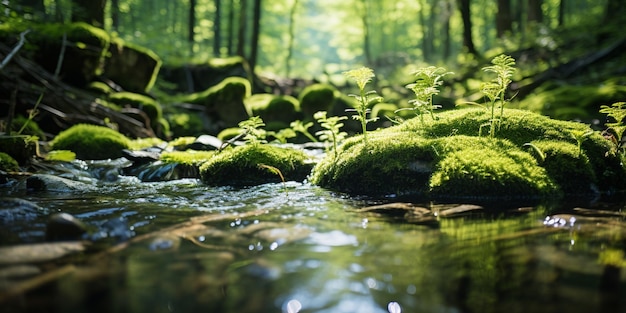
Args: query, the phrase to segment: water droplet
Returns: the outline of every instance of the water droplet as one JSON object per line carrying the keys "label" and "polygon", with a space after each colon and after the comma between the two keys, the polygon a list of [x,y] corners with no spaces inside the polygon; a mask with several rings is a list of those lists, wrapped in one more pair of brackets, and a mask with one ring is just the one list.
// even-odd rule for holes
{"label": "water droplet", "polygon": [[400,306],[397,302],[391,301],[393,302],[389,302],[388,307],[388,309],[389,313],[401,313],[402,311]]}
{"label": "water droplet", "polygon": [[279,245],[278,244],[277,242],[273,242],[269,245],[271,246],[269,247],[271,251],[273,251],[277,249]]}
{"label": "water droplet", "polygon": [[286,304],[284,312],[289,313],[297,313],[302,309],[302,305],[301,304],[298,300],[292,299]]}

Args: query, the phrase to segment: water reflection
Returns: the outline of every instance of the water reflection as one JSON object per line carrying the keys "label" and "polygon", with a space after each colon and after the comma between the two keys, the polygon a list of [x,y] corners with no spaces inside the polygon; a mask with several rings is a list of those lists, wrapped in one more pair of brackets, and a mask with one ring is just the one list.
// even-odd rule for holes
{"label": "water reflection", "polygon": [[[615,312],[626,311],[624,261],[626,230],[623,214],[617,210],[586,210],[563,207],[541,206],[504,212],[481,206],[415,204],[425,210],[389,215],[380,210],[361,211],[356,208],[372,205],[369,201],[344,198],[310,185],[291,182],[238,189],[207,187],[194,180],[180,180],[164,183],[123,183],[114,188],[108,185],[97,192],[60,198],[54,194],[32,194],[25,197],[52,212],[62,211],[75,215],[97,229],[91,234],[126,235],[129,245],[96,258],[64,261],[74,266],[50,283],[15,302],[8,302],[3,312],[236,312],[461,312],[600,312],[609,307]],[[45,225],[25,222],[16,232],[35,242]],[[5,288],[13,280],[0,276],[0,288]],[[111,221],[123,221],[115,227],[104,227]]]}

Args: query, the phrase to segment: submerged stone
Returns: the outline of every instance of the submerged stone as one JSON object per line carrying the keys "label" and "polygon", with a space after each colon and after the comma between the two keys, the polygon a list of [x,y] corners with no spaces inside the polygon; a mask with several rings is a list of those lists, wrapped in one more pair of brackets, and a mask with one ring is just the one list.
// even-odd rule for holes
{"label": "submerged stone", "polygon": [[249,144],[241,146],[229,148],[218,153],[206,162],[200,166],[200,176],[203,182],[210,185],[226,185],[241,186],[256,185],[265,183],[287,181],[303,181],[311,170],[311,166],[306,162],[308,158],[304,152],[294,149],[265,144]]}

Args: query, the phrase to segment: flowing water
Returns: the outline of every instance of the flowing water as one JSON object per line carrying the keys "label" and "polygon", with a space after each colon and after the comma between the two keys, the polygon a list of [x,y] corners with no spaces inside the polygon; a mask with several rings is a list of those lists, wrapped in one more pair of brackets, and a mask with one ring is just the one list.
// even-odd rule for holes
{"label": "flowing water", "polygon": [[192,179],[148,183],[129,177],[119,177],[113,182],[98,181],[95,189],[79,192],[25,192],[17,185],[0,190],[0,196],[19,197],[33,202],[46,210],[39,216],[17,219],[3,226],[0,246],[44,242],[47,214],[66,211],[88,224],[91,232],[84,238],[92,243],[85,252],[41,265],[47,269],[67,269],[52,279],[6,301],[3,312],[383,312],[626,312],[626,276],[622,269],[626,264],[626,225],[621,202],[585,204],[490,203],[473,206],[427,202],[413,204],[424,214],[417,217],[402,210],[368,210],[363,208],[401,200],[393,198],[376,200],[355,199],[304,183],[269,184],[245,188],[211,187]]}

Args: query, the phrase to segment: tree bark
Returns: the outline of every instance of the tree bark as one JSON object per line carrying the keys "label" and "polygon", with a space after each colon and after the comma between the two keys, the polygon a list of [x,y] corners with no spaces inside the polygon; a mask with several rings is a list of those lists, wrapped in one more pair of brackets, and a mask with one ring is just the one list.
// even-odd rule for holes
{"label": "tree bark", "polygon": [[622,0],[608,0],[606,5],[605,20],[609,22],[617,22],[626,20],[625,13],[626,15],[626,3]]}
{"label": "tree bark", "polygon": [[216,56],[220,56],[221,54],[220,50],[221,48],[221,0],[214,0],[215,10],[215,14],[213,30],[214,35],[213,46],[213,54]]}
{"label": "tree bark", "polygon": [[250,50],[249,63],[251,72],[254,73],[255,68],[257,60],[258,52],[258,45],[260,30],[261,13],[261,9],[262,1],[260,0],[254,0],[253,5],[252,38],[251,36]]}
{"label": "tree bark", "polygon": [[227,44],[227,49],[228,55],[233,55],[233,51],[234,47],[233,48],[234,34],[234,27],[235,13],[234,15],[235,9],[234,0],[230,0],[230,7],[228,15],[228,23]]}
{"label": "tree bark", "polygon": [[511,4],[511,0],[497,0],[498,11],[496,17],[496,30],[498,38],[502,38],[507,33],[512,31],[512,25]]}
{"label": "tree bark", "polygon": [[239,56],[245,57],[245,49],[247,21],[247,0],[240,0],[239,15],[238,36],[237,49],[236,54]]}
{"label": "tree bark", "polygon": [[190,47],[191,51],[193,51],[193,47],[195,34],[195,30],[194,30],[196,22],[196,17],[195,13],[196,5],[196,0],[189,0],[189,13],[188,18],[189,16],[188,23],[188,42],[190,43]]}
{"label": "tree bark", "polygon": [[295,35],[294,31],[295,27],[295,14],[300,0],[295,0],[290,11],[289,23],[288,34],[289,38],[287,50],[287,56],[285,62],[285,72],[286,77],[289,77],[291,73],[291,61],[293,54],[294,43]]}
{"label": "tree bark", "polygon": [[467,52],[473,55],[479,55],[475,47],[472,36],[472,28],[471,17],[470,4],[470,0],[458,0],[459,7],[461,14],[463,22],[463,45]]}
{"label": "tree bark", "polygon": [[362,10],[361,17],[363,25],[363,48],[365,59],[366,64],[371,65],[373,62],[370,49],[370,33],[368,16],[369,10],[367,0],[362,0],[363,5]]}
{"label": "tree bark", "polygon": [[538,23],[542,23],[543,21],[543,12],[541,7],[542,7],[543,0],[528,0],[528,13],[527,18],[529,22],[529,24],[532,24],[532,22]]}
{"label": "tree bark", "polygon": [[104,27],[104,21],[106,0],[72,0],[72,22],[85,22],[94,26],[99,27]]}
{"label": "tree bark", "polygon": [[111,11],[112,27],[114,30],[118,30],[120,25],[119,18],[119,0],[111,0]]}

